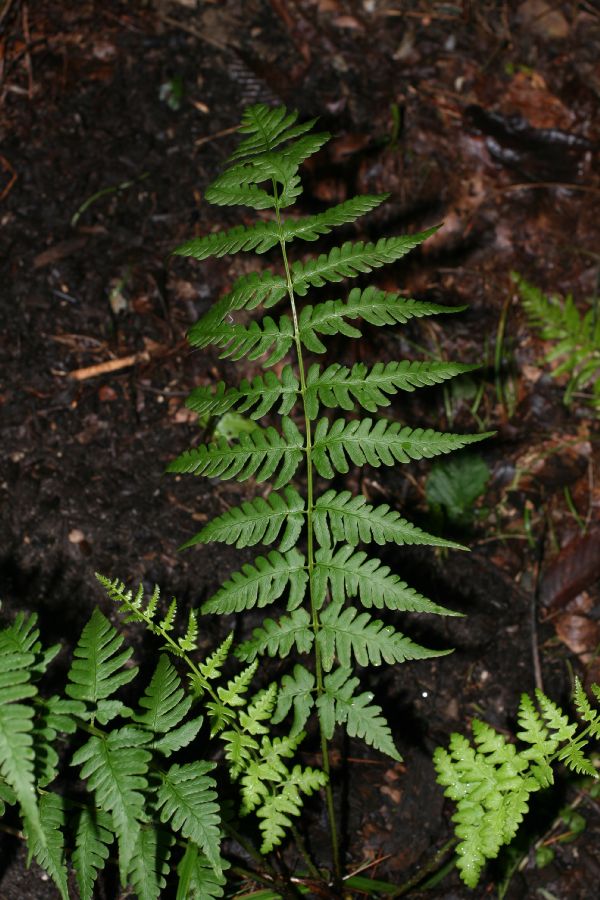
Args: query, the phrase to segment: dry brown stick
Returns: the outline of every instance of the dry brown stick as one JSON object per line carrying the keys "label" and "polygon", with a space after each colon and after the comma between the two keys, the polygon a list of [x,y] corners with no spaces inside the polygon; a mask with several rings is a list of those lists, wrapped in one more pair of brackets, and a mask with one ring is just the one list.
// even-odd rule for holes
{"label": "dry brown stick", "polygon": [[150,355],[146,350],[138,353],[129,355],[121,358],[110,360],[90,366],[78,369],[68,373],[69,377],[78,381],[82,381],[102,375],[118,371],[141,362],[148,362],[150,359]]}
{"label": "dry brown stick", "polygon": [[238,126],[237,126],[227,128],[215,133],[197,139],[194,143],[196,147],[200,146],[213,140],[219,139],[226,136],[238,131]]}
{"label": "dry brown stick", "polygon": [[11,178],[6,186],[0,194],[0,201],[2,201],[8,194],[12,188],[17,179],[17,173],[11,164],[4,156],[0,154],[0,162],[5,169],[11,174]]}
{"label": "dry brown stick", "polygon": [[26,47],[25,58],[25,64],[28,80],[28,98],[32,100],[34,89],[33,71],[31,55],[29,48],[31,42],[29,26],[28,7],[24,2],[22,11],[23,33]]}

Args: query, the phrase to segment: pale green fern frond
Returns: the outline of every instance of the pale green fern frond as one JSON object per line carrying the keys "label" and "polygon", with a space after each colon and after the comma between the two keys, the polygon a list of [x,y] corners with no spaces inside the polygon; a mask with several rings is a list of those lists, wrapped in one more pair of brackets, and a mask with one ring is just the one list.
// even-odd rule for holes
{"label": "pale green fern frond", "polygon": [[268,797],[258,810],[257,814],[260,819],[260,827],[263,837],[261,848],[261,853],[268,853],[281,843],[285,836],[285,832],[292,824],[291,817],[296,817],[300,815],[302,808],[302,794],[309,795],[313,793],[325,784],[327,779],[323,772],[307,768],[303,769],[297,764],[292,770],[278,792]]}
{"label": "pale green fern frond", "polygon": [[314,466],[323,478],[333,478],[336,471],[345,475],[349,470],[349,460],[355,465],[361,466],[367,463],[375,467],[382,465],[392,466],[397,462],[403,463],[448,453],[487,438],[490,434],[460,435],[436,432],[431,429],[413,429],[385,419],[374,420],[366,418],[359,421],[339,419],[331,423],[326,419],[321,419],[317,425],[314,436],[313,455]]}
{"label": "pale green fern frond", "polygon": [[250,433],[242,434],[236,442],[229,444],[223,437],[218,441],[185,452],[168,466],[168,471],[174,473],[188,473],[212,477],[233,478],[239,481],[245,480],[252,476],[260,483],[275,475],[280,470],[273,484],[276,489],[285,485],[291,480],[302,458],[303,436],[291,419],[284,417],[282,421],[283,435],[273,428],[262,429],[258,427]]}
{"label": "pale green fern frond", "polygon": [[521,698],[518,719],[521,730],[515,736],[527,745],[523,751],[507,740],[505,736],[479,720],[472,722],[474,745],[458,734],[452,735],[448,749],[437,748],[434,755],[437,780],[445,789],[445,794],[458,805],[453,818],[456,835],[459,839],[457,864],[463,881],[470,887],[476,886],[485,862],[496,857],[501,847],[512,840],[529,806],[529,795],[551,785],[554,780],[553,765],[562,761],[575,772],[597,777],[597,772],[591,761],[583,752],[589,742],[595,722],[594,713],[578,681],[575,688],[575,704],[588,727],[577,733],[577,726],[562,710],[541,691],[537,690],[535,696],[537,707],[527,694]]}

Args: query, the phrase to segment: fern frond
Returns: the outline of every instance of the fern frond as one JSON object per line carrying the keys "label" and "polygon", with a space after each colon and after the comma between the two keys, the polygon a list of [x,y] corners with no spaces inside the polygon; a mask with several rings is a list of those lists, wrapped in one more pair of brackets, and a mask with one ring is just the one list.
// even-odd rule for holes
{"label": "fern frond", "polygon": [[570,721],[569,716],[564,713],[563,710],[542,691],[536,688],[535,696],[543,718],[553,738],[559,741],[570,741],[577,730],[577,724]]}
{"label": "fern frond", "polygon": [[277,655],[284,657],[288,655],[294,645],[299,653],[306,653],[310,651],[314,640],[314,634],[310,626],[310,615],[303,607],[293,610],[289,616],[284,616],[276,622],[269,618],[264,620],[263,626],[254,629],[252,638],[239,645],[235,652],[238,658],[245,661],[253,661],[258,655],[267,653],[271,657]]}
{"label": "fern frond", "polygon": [[218,441],[185,452],[169,465],[167,471],[174,473],[190,473],[209,477],[234,478],[239,481],[245,480],[253,476],[258,483],[272,477],[279,468],[279,473],[274,483],[276,490],[291,481],[303,455],[303,436],[291,419],[284,417],[282,421],[283,435],[271,427],[266,429],[258,428],[249,433],[241,434],[237,441],[230,445],[223,437]]}
{"label": "fern frond", "polygon": [[49,792],[42,795],[39,805],[39,809],[43,840],[36,830],[32,827],[26,818],[24,822],[24,831],[28,841],[29,855],[35,857],[37,862],[48,874],[56,886],[63,900],[69,900],[67,873],[64,839],[66,819],[64,798],[54,792]]}
{"label": "fern frond", "polygon": [[245,705],[246,701],[245,695],[247,691],[258,666],[256,662],[249,665],[233,678],[229,680],[225,686],[219,686],[217,690],[218,697],[222,703],[230,707],[240,707]]}
{"label": "fern frond", "polygon": [[222,875],[222,863],[220,855],[220,823],[219,808],[215,801],[217,796],[214,778],[207,774],[215,768],[215,763],[205,762],[196,762],[183,765],[174,765],[165,773],[161,774],[161,781],[157,794],[157,808],[163,823],[169,822],[174,829],[199,846],[212,866],[216,875]]}
{"label": "fern frond", "polygon": [[369,557],[363,551],[355,552],[349,545],[343,545],[334,551],[327,548],[322,548],[316,552],[316,563],[313,580],[313,600],[318,609],[322,606],[329,590],[333,601],[342,604],[345,600],[358,596],[364,607],[386,608],[398,611],[427,613],[447,616],[460,615],[435,603],[411,588],[378,559]]}
{"label": "fern frond", "polygon": [[75,837],[75,849],[72,855],[72,860],[78,884],[81,900],[92,900],[94,891],[94,885],[99,872],[103,870],[109,855],[108,846],[115,840],[111,828],[111,820],[108,814],[104,813],[100,810],[83,807],[78,816]]}
{"label": "fern frond", "polygon": [[208,315],[198,321],[189,332],[188,339],[193,346],[205,347],[211,344],[221,348],[219,358],[230,358],[236,361],[246,357],[250,360],[256,360],[268,354],[262,365],[265,367],[274,364],[282,359],[291,347],[294,339],[292,320],[286,315],[282,315],[277,323],[271,316],[265,316],[260,322],[252,321],[246,325],[213,318]]}
{"label": "fern frond", "polygon": [[572,771],[578,774],[584,774],[592,778],[598,778],[598,772],[592,760],[586,757],[583,751],[586,747],[588,742],[586,738],[582,737],[575,740],[571,740],[558,754],[557,759],[562,762]]}
{"label": "fern frond", "polygon": [[[583,687],[580,679],[575,677],[574,700],[577,711],[582,720],[589,724],[588,732],[591,738],[600,738],[600,710],[593,709]],[[592,690],[597,698],[600,699],[598,685],[593,684]]]}
{"label": "fern frond", "polygon": [[104,736],[93,736],[73,756],[71,765],[81,765],[81,778],[87,779],[90,790],[94,792],[97,807],[111,814],[112,826],[119,843],[119,867],[122,885],[125,884],[134,852],[141,821],[144,817],[144,791],[149,787],[146,776],[151,755],[145,748],[151,738],[149,734],[127,725]]}
{"label": "fern frond", "polygon": [[225,756],[228,762],[230,775],[233,780],[237,779],[240,775],[251,763],[254,753],[258,751],[259,745],[255,738],[251,735],[238,730],[222,731],[221,737],[225,745]]}
{"label": "fern frond", "polygon": [[241,710],[239,719],[241,727],[248,733],[253,735],[264,734],[268,733],[268,728],[263,722],[271,720],[272,714],[277,698],[278,689],[276,683],[272,683],[269,687],[261,691],[255,695],[252,701],[248,706],[246,711]]}
{"label": "fern frond", "polygon": [[198,683],[198,677],[195,672],[190,673],[190,678],[194,692],[198,696],[202,695],[207,685],[210,681],[220,677],[222,668],[228,658],[233,638],[233,633],[230,633],[214,652],[208,656],[198,667],[202,683]]}
{"label": "fern frond", "polygon": [[142,827],[139,832],[130,873],[130,880],[138,900],[158,900],[162,895],[167,883],[167,876],[169,872],[169,861],[171,853],[171,846],[174,840],[173,835],[154,827]]}
{"label": "fern frond", "polygon": [[390,664],[404,662],[408,660],[423,659],[446,655],[448,651],[435,651],[424,648],[379,620],[374,620],[365,612],[359,613],[352,607],[343,609],[341,602],[331,602],[321,614],[321,627],[317,635],[317,641],[320,649],[322,664],[325,671],[331,671],[336,655],[342,668],[349,669],[353,658],[361,666],[379,665],[384,661]]}
{"label": "fern frond", "polygon": [[120,650],[124,639],[96,607],[91,618],[84,628],[79,641],[74,651],[74,659],[68,674],[68,683],[65,690],[69,697],[94,705],[113,694],[118,688],[130,682],[137,674],[137,667],[124,668],[133,653],[131,648]]}
{"label": "fern frond", "polygon": [[258,497],[251,501],[246,501],[239,507],[234,507],[212,520],[197,534],[184,544],[183,549],[200,543],[221,542],[241,548],[253,546],[259,543],[271,544],[279,540],[279,552],[286,552],[296,545],[304,520],[305,501],[295,489],[289,486],[280,494],[273,492],[266,498]]}
{"label": "fern frond", "polygon": [[303,599],[308,578],[304,556],[294,548],[283,554],[277,551],[271,551],[267,557],[257,557],[253,564],[246,564],[227,581],[223,585],[215,595],[203,604],[201,612],[225,614],[251,608],[255,606],[262,607],[274,603],[290,587],[290,603],[299,604]]}
{"label": "fern frond", "polygon": [[354,496],[348,491],[337,492],[331,489],[327,491],[317,499],[313,519],[316,538],[321,547],[330,547],[332,542],[344,541],[353,546],[361,542],[374,542],[380,545],[392,542],[398,545],[414,545],[437,546],[455,549],[464,549],[461,545],[429,534],[401,517],[399,513],[385,504],[377,506],[368,503],[363,495]]}
{"label": "fern frond", "polygon": [[389,194],[363,195],[352,198],[313,216],[305,218],[284,220],[281,225],[281,236],[285,243],[297,238],[308,241],[317,240],[320,236],[330,233],[332,228],[353,222],[358,218],[373,210],[388,198]]}
{"label": "fern frond", "polygon": [[209,415],[217,416],[234,409],[241,413],[247,412],[256,407],[250,414],[251,418],[256,420],[267,414],[277,402],[282,401],[277,411],[280,415],[287,415],[295,403],[299,390],[299,382],[291,367],[287,364],[282,371],[280,380],[272,371],[255,377],[250,381],[244,379],[237,388],[226,388],[224,382],[219,382],[214,390],[207,386],[195,388],[186,401],[186,406],[201,416]]}
{"label": "fern frond", "polygon": [[155,733],[163,733],[171,730],[180,724],[191,708],[192,700],[190,696],[185,694],[178,674],[166,655],[161,654],[157,665],[150,682],[139,702],[144,711],[136,713],[133,718],[136,723],[145,727]]}
{"label": "fern frond", "polygon": [[[266,308],[270,308],[280,301],[287,294],[287,283],[285,277],[268,270],[258,272],[252,272],[239,277],[234,283],[229,292],[220,299],[206,315],[212,315],[222,321],[226,316],[234,311],[244,309],[251,310],[262,304]],[[190,334],[196,329],[194,325]]]}
{"label": "fern frond", "polygon": [[390,405],[389,395],[393,395],[400,390],[413,391],[417,388],[441,383],[450,378],[472,371],[478,366],[445,362],[404,362],[377,363],[370,369],[363,363],[356,363],[351,369],[336,363],[330,365],[322,372],[318,364],[313,364],[307,374],[307,388],[305,399],[311,420],[317,417],[320,403],[329,408],[355,409],[355,402],[370,412]]}
{"label": "fern frond", "polygon": [[328,254],[323,254],[304,263],[297,261],[291,265],[291,274],[294,291],[303,297],[311,287],[321,287],[330,282],[338,282],[346,278],[352,278],[398,260],[437,231],[438,226],[417,234],[378,239],[376,243],[346,242],[342,245],[331,249]]}
{"label": "fern frond", "polygon": [[262,806],[258,809],[257,814],[261,821],[259,826],[263,836],[261,848],[261,853],[268,853],[281,843],[285,836],[285,830],[292,825],[291,818],[299,816],[302,810],[302,800],[300,794],[310,795],[321,788],[326,782],[326,777],[322,771],[305,768],[296,765],[290,773],[286,781],[280,786],[280,790],[266,799]]}
{"label": "fern frond", "polygon": [[[225,876],[221,875],[217,876],[205,855],[200,853],[195,844],[188,842],[185,852],[177,868],[179,879],[177,890],[176,900],[220,900],[224,895]],[[229,868],[229,864],[222,859],[223,869]]]}
{"label": "fern frond", "polygon": [[293,707],[294,716],[290,736],[295,736],[302,731],[309,717],[315,702],[315,676],[303,666],[295,664],[292,674],[283,675],[277,697],[277,705],[272,720],[273,724],[280,724]]}
{"label": "fern frond", "polygon": [[52,660],[60,651],[60,643],[44,649],[39,638],[40,632],[37,624],[38,618],[36,614],[26,615],[22,612],[17,614],[11,624],[3,629],[0,640],[2,649],[19,653],[30,653],[34,655],[35,659],[30,668],[31,675],[33,682],[46,671],[47,667]]}
{"label": "fern frond", "polygon": [[353,464],[361,466],[367,463],[377,468],[382,464],[390,466],[398,462],[403,463],[448,453],[484,439],[492,434],[462,435],[442,433],[423,428],[412,429],[399,423],[383,419],[375,420],[366,418],[359,421],[339,419],[331,423],[326,419],[320,420],[315,431],[313,449],[313,462],[320,475],[325,478],[333,478],[336,471],[345,475],[349,470],[348,457]]}
{"label": "fern frond", "polygon": [[191,239],[172,251],[174,255],[189,257],[199,260],[203,260],[212,256],[221,257],[228,254],[234,254],[241,251],[254,251],[260,254],[269,250],[278,242],[279,234],[276,221],[257,223],[251,226],[236,226],[228,230],[209,234],[205,236]]}
{"label": "fern frond", "polygon": [[33,737],[34,711],[32,704],[21,702],[31,700],[37,693],[37,689],[31,682],[31,668],[36,662],[35,653],[13,650],[11,635],[6,638],[6,629],[0,633],[0,775],[13,791],[20,805],[24,818],[30,823],[32,832],[42,846],[45,840],[41,825],[35,790],[35,776]]}
{"label": "fern frond", "polygon": [[447,307],[426,301],[420,301],[400,296],[398,293],[388,293],[372,286],[365,289],[354,288],[350,292],[346,301],[340,300],[330,300],[315,306],[308,305],[303,308],[299,317],[299,336],[305,347],[315,353],[326,353],[326,347],[317,335],[321,334],[328,335],[342,334],[347,337],[358,338],[362,336],[362,332],[354,325],[349,324],[346,319],[354,320],[359,319],[376,326],[391,324],[404,324],[412,318],[445,313],[460,312],[465,307]]}
{"label": "fern frond", "polygon": [[319,717],[325,735],[329,740],[333,735],[335,724],[344,725],[349,735],[363,739],[369,745],[398,761],[402,759],[395,746],[390,729],[379,706],[372,704],[373,694],[369,692],[358,694],[353,693],[359,684],[359,679],[353,675],[350,669],[339,668],[324,677],[324,691],[316,701]]}
{"label": "fern frond", "polygon": [[269,108],[262,104],[256,104],[244,110],[239,132],[248,135],[238,146],[229,159],[233,160],[245,160],[274,149],[284,142],[299,137],[312,129],[317,120],[315,119],[296,125],[298,115],[297,111],[288,112],[284,106]]}

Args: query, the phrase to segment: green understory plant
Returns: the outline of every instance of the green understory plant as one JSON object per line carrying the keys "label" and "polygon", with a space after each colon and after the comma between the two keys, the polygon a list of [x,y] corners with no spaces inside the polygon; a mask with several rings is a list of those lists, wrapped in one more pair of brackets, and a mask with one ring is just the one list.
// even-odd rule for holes
{"label": "green understory plant", "polygon": [[577,393],[587,393],[590,404],[600,414],[600,318],[596,301],[584,312],[580,313],[571,295],[567,296],[564,300],[556,296],[549,296],[513,272],[513,281],[516,285],[531,324],[538,332],[543,341],[553,342],[554,346],[545,354],[545,362],[552,364],[558,361],[551,374],[553,378],[567,376],[563,402],[569,406]]}
{"label": "green understory plant", "polygon": [[[335,874],[341,873],[329,764],[329,744],[337,724],[393,758],[400,759],[389,727],[369,692],[360,692],[360,678],[354,668],[438,656],[440,652],[422,647],[370,612],[371,608],[447,615],[451,613],[414,591],[377,558],[358,548],[358,544],[421,544],[450,547],[457,545],[423,532],[387,505],[375,506],[345,490],[336,490],[326,483],[354,467],[389,465],[438,456],[482,439],[486,435],[458,435],[411,427],[375,414],[397,393],[443,382],[473,369],[471,365],[449,362],[329,363],[309,362],[306,356],[326,353],[325,336],[361,337],[361,322],[380,327],[452,310],[370,286],[353,288],[346,296],[314,304],[303,302],[309,291],[353,278],[400,259],[436,229],[368,243],[347,241],[317,256],[290,262],[287,251],[293,242],[312,241],[376,208],[387,196],[359,196],[309,218],[285,218],[284,213],[301,194],[298,165],[321,148],[330,135],[313,131],[314,121],[298,124],[297,114],[260,105],[247,109],[239,131],[245,136],[225,170],[205,192],[207,202],[271,211],[268,219],[190,240],[174,252],[200,260],[238,252],[278,250],[282,271],[267,270],[242,276],[189,331],[193,347],[218,346],[222,358],[260,360],[265,371],[234,386],[196,387],[186,404],[200,415],[219,416],[234,409],[256,420],[276,416],[281,426],[260,426],[231,443],[223,438],[185,452],[169,466],[170,471],[260,483],[270,480],[272,488],[213,519],[185,546],[221,541],[243,548],[264,544],[276,546],[232,575],[202,608],[203,613],[238,616],[255,607],[283,606],[283,614],[267,618],[235,651],[237,658],[250,663],[262,655],[290,659],[292,652],[308,656],[307,665],[298,663],[281,679],[271,723],[278,726],[292,713],[291,735],[300,735],[316,712],[320,738]],[[270,309],[283,300],[288,308],[276,318],[248,319],[241,310]],[[249,762],[242,751],[237,770],[241,776]],[[328,410],[345,410],[347,418],[332,417]],[[369,416],[356,416],[361,407]]]}
{"label": "green understory plant", "polygon": [[[264,371],[243,376],[237,386],[219,384],[195,388],[186,404],[201,417],[247,416],[257,427],[216,430],[215,439],[185,452],[170,465],[170,472],[249,482],[250,497],[207,523],[185,546],[222,542],[243,549],[264,545],[268,548],[229,576],[199,611],[191,610],[185,635],[176,638],[176,602],[163,609],[157,592],[131,594],[120,581],[98,577],[128,622],[142,622],[161,640],[164,653],[142,697],[135,704],[126,693],[136,673],[120,637],[100,612],[95,612],[76,649],[65,696],[44,700],[36,685],[54,651],[42,652],[32,622],[7,629],[17,657],[0,668],[6,694],[0,709],[0,786],[5,802],[19,804],[31,851],[65,894],[65,847],[83,845],[84,862],[70,858],[90,897],[93,874],[104,866],[114,836],[121,880],[145,900],[157,898],[174,872],[180,897],[222,897],[226,866],[220,849],[223,835],[240,842],[255,862],[254,878],[282,898],[299,892],[271,861],[312,793],[324,791],[331,838],[332,875],[316,867],[298,843],[308,871],[324,896],[340,897],[342,872],[330,769],[330,743],[338,727],[395,760],[401,759],[392,735],[402,723],[388,723],[370,691],[361,686],[363,668],[440,656],[449,651],[424,648],[390,623],[401,612],[446,616],[454,614],[409,586],[365,545],[458,547],[415,526],[387,504],[375,505],[343,488],[342,477],[364,465],[387,466],[436,457],[480,440],[487,435],[455,435],[407,425],[386,414],[394,395],[441,383],[472,370],[472,365],[444,361],[320,362],[328,337],[342,338],[348,355],[365,327],[403,324],[414,318],[454,312],[446,307],[363,284],[314,304],[308,292],[366,274],[399,260],[434,231],[334,245],[316,257],[289,259],[289,246],[315,240],[375,209],[387,195],[356,197],[313,216],[293,218],[284,213],[301,195],[299,168],[329,137],[287,110],[256,105],[245,111],[240,131],[244,137],[225,170],[204,194],[209,203],[249,206],[260,213],[259,221],[190,240],[175,252],[198,260],[243,251],[275,251],[274,268],[242,276],[189,331],[192,347],[218,347],[221,357],[259,364]],[[85,784],[81,800],[91,826],[73,824],[73,811],[57,791],[47,792],[60,768],[51,751],[61,732],[83,742],[71,758]],[[198,651],[199,613],[223,616],[244,638],[234,647],[232,634],[204,660]],[[318,731],[322,769],[301,766],[294,757],[307,732]],[[279,679],[265,685],[265,657],[279,657]],[[219,758],[231,782],[225,794],[212,773]],[[248,611],[269,609],[262,620],[248,636]],[[48,758],[55,761],[40,780],[38,766]],[[260,320],[248,315],[261,306],[267,311]],[[248,836],[259,830],[259,852]],[[236,791],[235,811],[224,799]],[[262,687],[252,689],[258,667]],[[286,308],[271,316],[270,310],[281,302]]]}
{"label": "green understory plant", "polygon": [[[582,725],[574,721],[539,689],[535,693],[535,699],[526,694],[522,695],[518,713],[519,730],[516,737],[523,749],[479,719],[472,721],[473,743],[458,733],[452,735],[448,749],[438,748],[434,755],[437,780],[445,789],[445,795],[456,804],[457,810],[452,819],[459,842],[457,846],[457,866],[464,882],[471,888],[476,886],[486,861],[496,858],[501,848],[512,841],[528,809],[531,794],[551,787],[554,783],[554,769],[562,764],[572,772],[598,778],[598,772],[591,758],[585,754],[589,744],[600,738],[600,711],[592,707],[580,682],[576,678],[573,701]],[[596,699],[600,702],[600,685],[594,684],[591,689]]]}

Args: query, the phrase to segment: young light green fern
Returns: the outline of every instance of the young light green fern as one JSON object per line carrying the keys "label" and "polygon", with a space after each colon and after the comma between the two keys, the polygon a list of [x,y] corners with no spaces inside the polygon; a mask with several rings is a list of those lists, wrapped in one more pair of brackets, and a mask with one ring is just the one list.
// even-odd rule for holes
{"label": "young light green fern", "polygon": [[596,302],[584,312],[579,311],[571,295],[562,300],[555,296],[548,296],[513,272],[513,277],[531,324],[536,328],[544,341],[552,342],[554,346],[545,354],[545,361],[553,364],[552,377],[568,376],[563,399],[569,406],[577,392],[588,393],[591,406],[600,413],[600,319]]}
{"label": "young light green fern", "polygon": [[[315,712],[319,725],[335,866],[339,877],[340,867],[329,768],[329,742],[337,725],[398,760],[391,730],[369,692],[361,692],[355,666],[389,664],[441,655],[417,644],[367,610],[372,608],[452,615],[406,585],[379,560],[356,548],[362,543],[456,547],[413,526],[387,505],[372,506],[361,497],[320,484],[355,466],[390,466],[448,453],[482,439],[485,435],[455,435],[407,426],[377,415],[396,393],[439,383],[475,368],[469,364],[439,362],[397,362],[353,365],[308,363],[307,354],[325,354],[327,336],[361,337],[363,327],[402,324],[413,318],[454,311],[448,308],[367,285],[315,304],[299,302],[312,290],[335,285],[401,259],[437,229],[365,242],[345,241],[314,257],[288,259],[290,243],[313,241],[377,208],[388,195],[355,197],[317,215],[293,219],[285,212],[301,195],[299,164],[324,146],[330,135],[314,131],[315,121],[299,124],[296,112],[256,105],[245,111],[240,128],[243,138],[224,171],[205,192],[206,201],[220,205],[244,205],[267,213],[270,219],[191,239],[174,252],[198,260],[240,252],[263,253],[278,247],[280,268],[242,276],[192,328],[188,337],[193,347],[217,346],[221,358],[257,360],[267,369],[291,355],[281,369],[243,379],[238,385],[194,389],[186,405],[200,414],[220,415],[231,410],[249,413],[254,421],[274,413],[280,424],[262,424],[229,443],[224,437],[185,452],[169,466],[169,471],[271,484],[271,493],[252,498],[212,520],[184,546],[220,541],[242,548],[262,543],[276,545],[230,576],[201,611],[222,615],[279,604],[284,611],[268,617],[235,652],[246,663],[262,656],[307,656],[306,665],[296,664],[279,685],[272,723],[279,724],[293,710],[292,735],[299,736]],[[237,314],[242,310],[270,309],[284,300],[285,310],[243,322]],[[335,419],[327,413],[339,408],[351,416]]]}
{"label": "young light green fern", "polygon": [[[458,844],[457,849],[457,865],[463,880],[469,887],[476,887],[486,861],[497,856],[501,848],[513,839],[524,816],[528,812],[530,795],[554,784],[554,766],[562,762],[569,770],[598,778],[598,773],[592,761],[584,752],[590,742],[600,738],[600,711],[592,708],[580,682],[576,679],[573,702],[584,726],[579,726],[540,690],[536,690],[535,701],[525,693],[522,697],[518,715],[520,729],[515,736],[526,748],[521,749],[482,721],[475,719],[472,724],[473,744],[460,734],[453,734],[448,749],[438,748],[433,756],[438,782],[444,787],[446,796],[456,803],[457,810],[453,817]],[[600,685],[591,685],[595,698],[600,702]]]}

